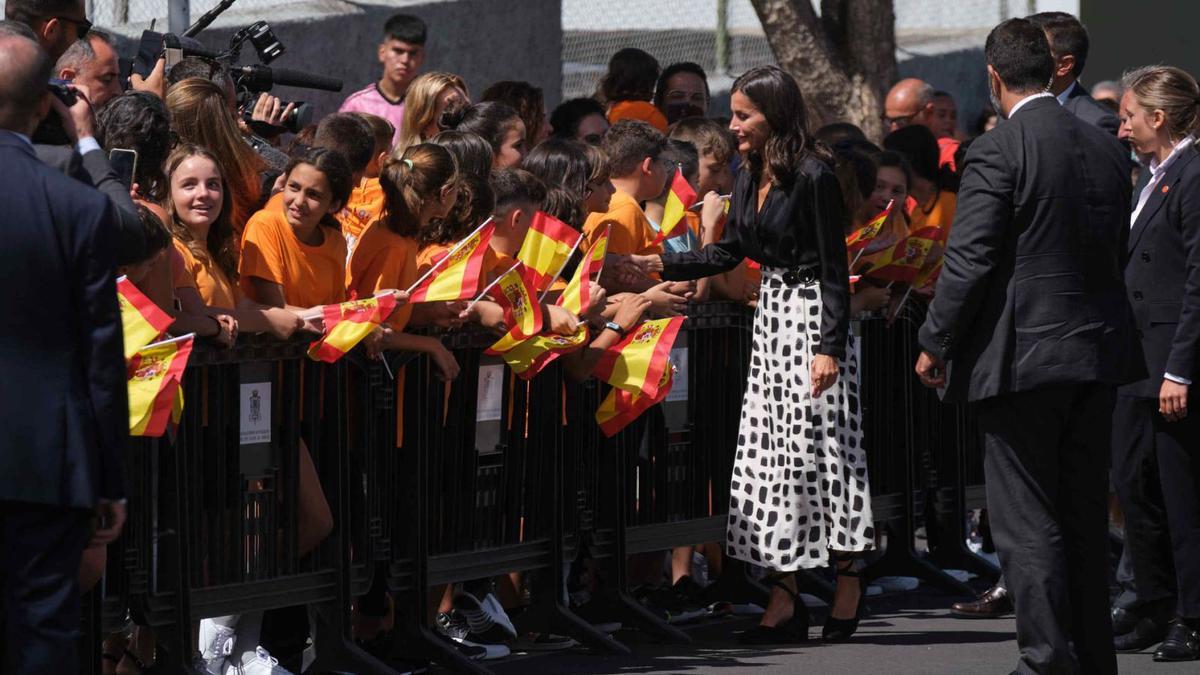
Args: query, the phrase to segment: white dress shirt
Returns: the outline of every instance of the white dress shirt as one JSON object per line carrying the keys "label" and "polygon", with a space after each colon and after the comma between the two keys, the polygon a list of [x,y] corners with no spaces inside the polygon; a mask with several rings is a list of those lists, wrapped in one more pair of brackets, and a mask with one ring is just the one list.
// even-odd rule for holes
{"label": "white dress shirt", "polygon": [[1008,113],[1007,118],[1010,119],[1016,114],[1018,110],[1024,106],[1029,102],[1036,99],[1050,97],[1054,96],[1048,91],[1044,91],[1039,93],[1028,96],[1022,99],[1016,104],[1012,108]]}
{"label": "white dress shirt", "polygon": [[[1195,140],[1194,136],[1189,135],[1174,146],[1172,150],[1162,162],[1158,162],[1156,158],[1151,158],[1148,167],[1150,174],[1150,179],[1139,195],[1138,202],[1130,217],[1130,227],[1133,227],[1149,198],[1157,188],[1166,172],[1182,152],[1193,145]],[[1169,373],[1164,373],[1165,379],[1184,385],[1191,385],[1192,381],[1187,378]]]}

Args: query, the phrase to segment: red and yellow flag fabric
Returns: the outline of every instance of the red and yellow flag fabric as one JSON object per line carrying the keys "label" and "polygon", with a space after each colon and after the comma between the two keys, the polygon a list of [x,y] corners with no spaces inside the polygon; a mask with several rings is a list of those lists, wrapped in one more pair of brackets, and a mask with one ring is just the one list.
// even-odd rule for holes
{"label": "red and yellow flag fabric", "polygon": [[557,358],[583,348],[588,343],[589,333],[586,324],[581,324],[573,335],[542,334],[514,344],[505,351],[493,351],[499,343],[488,350],[488,354],[500,354],[512,370],[521,378],[527,380],[531,379]]}
{"label": "red and yellow flag fabric", "polygon": [[919,291],[928,290],[932,290],[941,272],[944,261],[944,253],[936,256],[932,262],[927,262],[921,269],[911,283],[912,288]]}
{"label": "red and yellow flag fabric", "polygon": [[605,351],[593,372],[595,376],[613,386],[632,393],[637,393],[653,398],[657,396],[663,371],[670,368],[670,351],[685,318],[684,316],[647,321],[631,332],[622,340]]}
{"label": "red and yellow flag fabric", "polygon": [[941,243],[941,228],[931,226],[914,232],[880,256],[872,267],[865,272],[865,276],[892,282],[912,283],[918,275],[931,251]]}
{"label": "red and yellow flag fabric", "polygon": [[530,284],[536,293],[550,286],[581,239],[582,234],[568,225],[544,212],[539,211],[534,214],[532,223],[517,255],[518,260],[524,263]]}
{"label": "red and yellow flag fabric", "polygon": [[331,363],[336,362],[376,329],[391,313],[395,306],[395,296],[389,292],[379,296],[332,305],[327,305],[322,308],[324,331],[322,338],[310,344],[308,355],[311,359]]}
{"label": "red and yellow flag fabric", "polygon": [[444,258],[436,262],[427,275],[410,290],[409,303],[436,302],[443,301],[448,302],[473,298],[478,292],[484,267],[484,261],[494,229],[494,223],[488,222],[453,247]]}
{"label": "red and yellow flag fabric", "polygon": [[177,422],[182,411],[182,397],[178,390],[193,344],[193,335],[183,337],[152,344],[141,348],[128,363],[128,394],[130,434],[134,436],[158,437],[163,435],[170,420]]}
{"label": "red and yellow flag fabric", "polygon": [[158,338],[173,322],[173,318],[157,306],[124,276],[117,279],[117,291],[123,328],[124,354],[127,361],[133,357],[138,351]]}
{"label": "red and yellow flag fabric", "polygon": [[661,375],[657,395],[653,397],[630,392],[616,387],[612,388],[595,413],[596,420],[606,437],[611,437],[629,424],[649,408],[665,399],[673,386],[673,370],[669,365]]}
{"label": "red and yellow flag fabric", "polygon": [[590,284],[593,274],[599,274],[603,267],[607,250],[609,233],[611,229],[611,224],[608,229],[594,241],[584,257],[580,262],[571,280],[561,294],[556,303],[579,317],[583,317],[591,307]]}
{"label": "red and yellow flag fabric", "polygon": [[846,246],[848,253],[854,254],[866,248],[868,244],[882,232],[885,224],[890,216],[894,206],[894,199],[887,206],[883,211],[865,225],[859,228],[846,237]]}
{"label": "red and yellow flag fabric", "polygon": [[508,337],[515,341],[523,340],[537,335],[542,329],[544,317],[535,292],[527,283],[529,271],[519,260],[515,265],[502,275],[495,283],[495,290],[492,295],[496,302],[503,308],[505,323],[509,328]]}
{"label": "red and yellow flag fabric", "polygon": [[658,234],[653,243],[658,244],[680,232],[679,226],[685,223],[684,214],[696,201],[697,195],[683,176],[681,168],[677,168],[676,173],[672,181],[665,205],[663,218]]}

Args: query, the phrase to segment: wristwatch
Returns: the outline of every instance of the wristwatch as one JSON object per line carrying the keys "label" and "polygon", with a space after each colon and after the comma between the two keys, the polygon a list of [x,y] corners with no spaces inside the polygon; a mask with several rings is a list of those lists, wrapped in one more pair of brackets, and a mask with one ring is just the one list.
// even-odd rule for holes
{"label": "wristwatch", "polygon": [[619,324],[613,321],[608,321],[603,328],[611,330],[615,332],[623,339],[626,335],[626,330],[622,328]]}

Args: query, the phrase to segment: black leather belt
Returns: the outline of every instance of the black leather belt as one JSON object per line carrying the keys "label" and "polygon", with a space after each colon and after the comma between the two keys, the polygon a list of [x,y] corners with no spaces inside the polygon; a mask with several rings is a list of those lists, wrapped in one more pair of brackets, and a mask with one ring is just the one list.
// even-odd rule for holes
{"label": "black leather belt", "polygon": [[782,276],[782,281],[789,286],[811,284],[817,280],[816,266],[809,266],[786,270]]}

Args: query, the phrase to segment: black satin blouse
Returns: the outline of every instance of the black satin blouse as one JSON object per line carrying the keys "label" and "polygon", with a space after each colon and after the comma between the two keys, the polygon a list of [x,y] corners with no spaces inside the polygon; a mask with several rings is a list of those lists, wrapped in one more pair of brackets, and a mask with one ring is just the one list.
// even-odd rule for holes
{"label": "black satin blouse", "polygon": [[761,209],[757,210],[757,181],[747,166],[738,173],[732,196],[732,203],[722,240],[697,251],[662,254],[663,279],[682,280],[714,275],[734,268],[746,257],[765,266],[783,268],[817,267],[823,305],[820,330],[820,344],[815,346],[815,353],[844,358],[849,326],[849,285],[844,233],[847,218],[838,181],[829,166],[813,156],[803,160],[790,189],[771,186]]}

